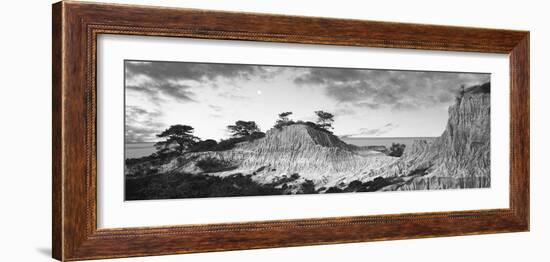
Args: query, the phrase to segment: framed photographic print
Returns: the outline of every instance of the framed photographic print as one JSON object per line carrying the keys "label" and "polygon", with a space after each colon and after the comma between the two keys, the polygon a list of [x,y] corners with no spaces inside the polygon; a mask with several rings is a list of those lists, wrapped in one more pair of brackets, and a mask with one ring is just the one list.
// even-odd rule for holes
{"label": "framed photographic print", "polygon": [[338,243],[524,231],[529,231],[529,31],[519,31],[213,11],[64,1],[53,4],[53,257],[61,261]]}

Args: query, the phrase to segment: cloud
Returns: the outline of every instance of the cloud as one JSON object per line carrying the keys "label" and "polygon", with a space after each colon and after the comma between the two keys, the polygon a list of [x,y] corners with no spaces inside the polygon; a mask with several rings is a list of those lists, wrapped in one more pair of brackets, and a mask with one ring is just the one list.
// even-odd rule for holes
{"label": "cloud", "polygon": [[357,102],[352,104],[358,107],[373,109],[373,110],[378,109],[382,107],[382,104],[375,103],[369,102]]}
{"label": "cloud", "polygon": [[132,91],[140,93],[144,95],[149,98],[149,100],[156,104],[164,101],[168,98],[174,99],[179,102],[196,102],[193,98],[194,94],[191,90],[190,92],[191,87],[187,85],[180,84],[167,82],[155,82],[151,81],[151,82],[140,84],[142,85],[126,85],[126,89]]}
{"label": "cloud", "polygon": [[[125,61],[125,91],[131,94],[130,98],[138,98],[140,103],[145,102],[149,106],[147,110],[133,106],[126,106],[126,127],[125,138],[127,142],[139,142],[156,141],[156,135],[164,125],[160,123],[165,102],[174,101],[180,103],[190,103],[199,102],[203,88],[211,88],[216,89],[220,82],[230,84],[239,82],[234,80],[248,80],[252,78],[257,78],[261,80],[267,80],[281,73],[283,69],[275,67],[248,65],[230,64],[197,63],[179,62]],[[209,105],[213,117],[219,118],[223,117],[221,113],[223,108],[215,105]],[[244,100],[249,98],[225,91],[220,96],[230,99]]]}
{"label": "cloud", "polygon": [[212,105],[211,104],[207,106],[213,110],[213,111],[218,112],[220,112],[224,109],[220,106]]}
{"label": "cloud", "polygon": [[327,84],[335,82],[346,82],[352,80],[361,78],[363,75],[363,70],[352,69],[340,68],[311,68],[308,70],[306,70],[306,73],[301,75],[294,79],[294,82],[298,84]]}
{"label": "cloud", "polygon": [[249,78],[253,76],[262,76],[272,74],[271,70],[264,68],[266,67],[252,65],[230,64],[199,63],[181,62],[146,62],[126,61],[125,66],[125,72],[128,78],[140,75],[144,75],[150,78],[159,81],[176,80],[188,80],[192,81],[203,82],[216,79],[220,77],[231,79],[232,78]]}
{"label": "cloud", "polygon": [[159,119],[162,115],[162,113],[158,111],[148,111],[135,106],[125,106],[125,143],[131,143],[150,142],[156,140],[155,134],[159,133],[163,126],[159,121]]}
{"label": "cloud", "polygon": [[343,137],[355,137],[374,136],[380,136],[390,132],[391,131],[399,127],[399,125],[394,123],[387,123],[386,125],[376,128],[361,128],[355,133],[351,134],[343,135]]}
{"label": "cloud", "polygon": [[334,111],[334,115],[337,117],[347,115],[353,115],[357,113],[354,109],[348,108],[338,108]]}
{"label": "cloud", "polygon": [[213,113],[215,114],[210,114],[208,115],[214,118],[223,118],[223,115],[219,114],[217,114]]}
{"label": "cloud", "polygon": [[195,102],[193,88],[198,86],[202,88],[209,86],[216,88],[218,84],[217,80],[221,78],[229,80],[244,79],[249,79],[253,77],[258,77],[264,80],[277,74],[279,70],[270,67],[249,65],[229,64],[194,63],[182,62],[155,62],[125,61],[125,70],[126,88],[134,92],[138,92],[153,102],[157,104],[166,100],[171,99],[181,102]]}
{"label": "cloud", "polygon": [[293,80],[297,85],[314,85],[324,87],[325,94],[339,103],[346,103],[354,106],[372,109],[389,108],[393,110],[407,110],[437,106],[451,102],[459,91],[461,85],[469,86],[484,83],[490,81],[490,74],[464,73],[442,72],[381,70],[355,69],[313,68],[304,71]]}
{"label": "cloud", "polygon": [[251,98],[246,96],[235,94],[231,92],[221,92],[223,93],[219,93],[218,96],[221,97],[232,100],[238,100],[242,101],[246,100],[250,100]]}

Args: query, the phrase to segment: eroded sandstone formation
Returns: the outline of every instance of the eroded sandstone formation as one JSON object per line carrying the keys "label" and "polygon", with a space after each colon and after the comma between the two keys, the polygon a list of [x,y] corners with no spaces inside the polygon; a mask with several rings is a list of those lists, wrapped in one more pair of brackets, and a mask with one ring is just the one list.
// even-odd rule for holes
{"label": "eroded sandstone formation", "polygon": [[489,86],[477,86],[472,88],[456,100],[455,104],[449,108],[449,119],[445,130],[443,134],[430,143],[425,141],[415,141],[411,147],[406,149],[404,154],[400,160],[387,167],[383,177],[408,177],[405,182],[386,187],[382,190],[407,190],[461,188],[475,188],[490,187],[490,101]]}
{"label": "eroded sandstone formation", "polygon": [[[316,192],[323,193],[330,187],[351,190],[350,185],[353,181],[359,190],[363,188],[386,191],[403,190],[424,190],[458,188],[481,188],[490,186],[490,85],[484,85],[471,87],[460,95],[448,110],[449,116],[446,128],[442,135],[430,142],[422,140],[415,141],[400,158],[388,156],[379,152],[358,152],[358,147],[349,145],[330,133],[304,124],[295,124],[269,130],[265,137],[236,144],[234,148],[223,151],[189,152],[160,163],[147,162],[126,166],[127,177],[137,174],[179,174],[183,175],[204,174],[222,177],[237,174],[242,174],[261,184],[274,184],[288,186],[297,185],[308,181],[314,185]],[[210,169],[200,165],[201,161],[211,161],[215,167]],[[283,180],[286,183],[275,183]]]}

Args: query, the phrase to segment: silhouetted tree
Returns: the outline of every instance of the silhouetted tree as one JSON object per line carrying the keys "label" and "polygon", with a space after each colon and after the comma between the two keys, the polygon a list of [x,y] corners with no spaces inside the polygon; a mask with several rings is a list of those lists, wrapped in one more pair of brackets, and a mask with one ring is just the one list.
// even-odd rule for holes
{"label": "silhouetted tree", "polygon": [[261,132],[259,128],[255,122],[253,121],[246,121],[240,120],[235,122],[235,125],[231,125],[227,126],[227,128],[233,137],[248,137],[255,133]]}
{"label": "silhouetted tree", "polygon": [[289,117],[291,114],[292,116],[292,112],[284,112],[277,115],[279,116],[279,120],[284,122],[288,122],[290,120]]}
{"label": "silhouetted tree", "polygon": [[329,129],[333,129],[332,125],[334,122],[334,115],[330,113],[320,110],[319,111],[315,111],[315,115],[316,114],[318,118],[317,121],[317,125],[321,128],[326,130],[329,131]]}
{"label": "silhouetted tree", "polygon": [[282,127],[283,126],[287,125],[291,122],[294,122],[288,117],[293,114],[291,113],[293,112],[283,112],[278,115],[279,117],[280,118],[276,120],[275,127],[278,128]]}
{"label": "silhouetted tree", "polygon": [[157,137],[162,138],[166,138],[165,141],[156,142],[155,146],[160,152],[165,151],[170,148],[170,145],[177,144],[176,150],[181,153],[186,149],[198,142],[201,139],[193,135],[194,129],[193,127],[186,125],[171,125],[168,129],[164,130],[161,134],[157,134]]}

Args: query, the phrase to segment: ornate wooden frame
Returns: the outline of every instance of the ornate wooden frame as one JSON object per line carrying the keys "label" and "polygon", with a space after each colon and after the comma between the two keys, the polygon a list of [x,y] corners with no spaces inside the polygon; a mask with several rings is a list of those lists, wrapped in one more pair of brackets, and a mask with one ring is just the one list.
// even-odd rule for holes
{"label": "ornate wooden frame", "polygon": [[[60,260],[76,260],[246,249],[432,237],[525,231],[529,231],[529,32],[489,29],[366,21],[211,11],[187,9],[72,2],[58,2],[53,5],[53,78],[52,107],[53,145],[53,257]],[[112,229],[97,229],[96,221],[96,42],[98,34],[118,34],[301,43],[412,49],[479,52],[508,54],[510,58],[510,207],[506,209],[325,218],[255,222]]]}

